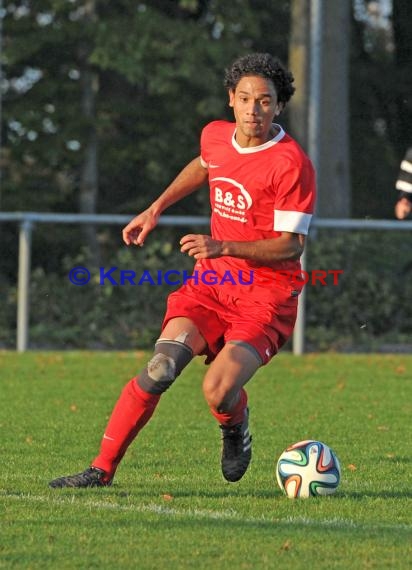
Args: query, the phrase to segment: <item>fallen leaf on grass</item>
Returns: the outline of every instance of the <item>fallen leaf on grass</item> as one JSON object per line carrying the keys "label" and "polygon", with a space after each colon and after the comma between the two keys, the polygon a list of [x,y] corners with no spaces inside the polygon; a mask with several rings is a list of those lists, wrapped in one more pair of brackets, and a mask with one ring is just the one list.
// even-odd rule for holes
{"label": "fallen leaf on grass", "polygon": [[284,543],[280,548],[281,551],[289,551],[291,549],[292,543],[289,539],[284,542]]}
{"label": "fallen leaf on grass", "polygon": [[350,464],[347,466],[350,471],[352,471],[352,472],[357,470],[357,468],[354,464]]}
{"label": "fallen leaf on grass", "polygon": [[173,496],[169,494],[163,494],[162,497],[165,501],[169,501],[173,500]]}

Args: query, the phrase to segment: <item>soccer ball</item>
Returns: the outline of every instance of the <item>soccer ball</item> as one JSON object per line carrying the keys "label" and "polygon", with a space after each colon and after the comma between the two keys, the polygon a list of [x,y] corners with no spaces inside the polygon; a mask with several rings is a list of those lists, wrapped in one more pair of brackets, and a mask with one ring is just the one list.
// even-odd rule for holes
{"label": "soccer ball", "polygon": [[340,482],[341,472],[339,460],[333,450],[320,441],[306,440],[294,444],[288,447],[280,456],[277,463],[276,472],[277,481],[282,491],[290,498],[307,498],[313,496],[329,495],[335,492]]}

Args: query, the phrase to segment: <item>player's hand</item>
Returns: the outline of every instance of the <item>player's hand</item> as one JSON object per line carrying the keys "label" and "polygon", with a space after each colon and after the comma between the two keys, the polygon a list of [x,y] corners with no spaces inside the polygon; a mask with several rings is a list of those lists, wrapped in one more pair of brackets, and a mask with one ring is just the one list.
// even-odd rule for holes
{"label": "player's hand", "polygon": [[181,253],[186,253],[197,260],[199,259],[212,258],[217,258],[222,256],[222,242],[214,239],[207,235],[195,234],[189,234],[182,237],[180,241],[181,249]]}
{"label": "player's hand", "polygon": [[134,245],[143,246],[145,240],[147,236],[154,228],[157,224],[159,216],[154,214],[149,208],[131,220],[131,221],[122,231],[123,242],[127,245]]}
{"label": "player's hand", "polygon": [[395,214],[398,219],[401,220],[405,219],[411,212],[412,210],[412,205],[410,201],[405,197],[401,197],[398,201],[395,206]]}

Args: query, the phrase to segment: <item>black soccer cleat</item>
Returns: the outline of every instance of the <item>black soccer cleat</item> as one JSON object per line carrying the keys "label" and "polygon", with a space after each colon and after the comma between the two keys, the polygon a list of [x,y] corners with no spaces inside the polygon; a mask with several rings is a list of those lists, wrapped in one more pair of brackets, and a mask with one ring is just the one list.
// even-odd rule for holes
{"label": "black soccer cleat", "polygon": [[112,480],[104,481],[104,477],[106,472],[98,468],[90,467],[82,472],[77,474],[56,478],[49,483],[49,487],[54,488],[82,488],[99,487],[111,485]]}
{"label": "black soccer cleat", "polygon": [[249,412],[248,408],[246,408],[243,422],[233,426],[220,426],[222,433],[222,439],[223,445],[221,462],[222,472],[225,479],[230,482],[235,482],[240,480],[246,472],[251,460],[252,452],[251,444],[252,440],[249,430],[248,420]]}

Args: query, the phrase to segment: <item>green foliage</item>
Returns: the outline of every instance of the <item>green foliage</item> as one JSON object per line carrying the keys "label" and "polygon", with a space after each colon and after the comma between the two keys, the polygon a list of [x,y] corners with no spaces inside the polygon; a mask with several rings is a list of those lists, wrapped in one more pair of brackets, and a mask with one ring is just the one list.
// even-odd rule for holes
{"label": "green foliage", "polygon": [[[396,198],[394,188],[400,162],[411,142],[412,109],[411,98],[405,94],[412,91],[412,77],[409,71],[411,56],[411,35],[406,23],[412,18],[412,4],[407,0],[392,0],[393,9],[392,18],[387,20],[386,26],[376,26],[366,17],[353,17],[351,37],[350,96],[351,165],[353,217],[394,218],[393,209]],[[352,4],[362,11],[366,11],[370,2],[359,0]]]}
{"label": "green foliage", "polygon": [[[317,230],[316,237],[311,239],[308,246],[308,272],[315,270],[340,270],[333,285],[333,274],[328,274],[326,287],[319,282],[307,284],[306,336],[309,350],[349,350],[356,351],[391,348],[397,343],[409,346],[412,330],[412,307],[410,301],[412,294],[412,261],[409,243],[405,232],[345,231]],[[114,285],[106,278],[101,286],[99,268],[90,267],[88,252],[83,251],[74,257],[65,256],[59,271],[40,264],[32,271],[31,290],[30,344],[34,348],[100,348],[121,349],[150,347],[158,335],[165,310],[167,296],[174,288],[170,286],[145,283],[134,286],[130,284]],[[178,239],[186,231],[159,228],[142,249],[124,247],[120,249],[110,247],[104,254],[102,265],[106,271],[112,267],[119,268],[112,276],[120,284],[120,270],[136,271],[136,283],[146,269],[156,279],[157,271],[178,270],[191,272],[193,261],[179,252]],[[15,344],[16,288],[4,281],[2,285],[3,310],[0,314],[0,344],[11,348]],[[89,268],[92,275],[91,283],[83,286],[73,285],[68,279],[69,270],[80,266]]]}
{"label": "green foliage", "polygon": [[[99,179],[98,212],[138,212],[157,196],[187,161],[198,153],[199,131],[211,119],[230,116],[222,84],[223,70],[234,57],[251,50],[271,51],[287,61],[290,1],[244,0],[154,0],[150,2],[118,1],[19,0],[4,4],[2,70],[2,161],[0,206],[2,210],[78,211],[79,185],[91,121],[98,135]],[[411,3],[406,0],[394,0],[393,35],[371,25],[367,18],[353,17],[351,45],[351,126],[353,203],[355,216],[392,217],[395,193],[391,194],[400,159],[410,138],[411,90],[409,27]],[[153,287],[148,291],[136,288],[89,285],[78,289],[63,275],[70,265],[86,261],[86,253],[78,254],[82,241],[68,228],[38,227],[34,233],[32,297],[32,340],[35,345],[128,347],[149,344],[160,323],[167,291]],[[362,237],[351,234],[312,242],[309,253],[313,268],[343,268],[345,272],[338,287],[308,287],[309,341],[314,348],[368,345],[387,339],[402,339],[411,332],[409,259],[402,236],[389,256],[381,253],[392,247],[389,236],[373,236],[365,250]],[[2,226],[0,276],[4,309],[0,313],[0,343],[14,345],[16,292],[13,284],[17,254],[17,236]],[[172,214],[208,214],[207,192],[200,192],[173,207]],[[96,118],[86,117],[83,79],[86,68],[95,75]],[[99,231],[99,240],[112,252],[118,247],[118,236]],[[112,253],[112,259],[120,264],[121,254]],[[367,3],[359,1],[352,5],[364,9]],[[159,262],[158,252],[152,258]]]}
{"label": "green foliage", "polygon": [[[188,161],[199,153],[199,137],[202,127],[211,119],[228,116],[227,97],[223,87],[223,71],[233,58],[266,43],[285,60],[287,53],[287,2],[277,3],[268,11],[264,2],[211,0],[171,2],[167,0],[139,3],[129,0],[114,2],[97,2],[54,0],[22,1],[7,4],[3,25],[4,39],[2,72],[6,87],[3,95],[2,178],[1,210],[78,211],[81,175],[90,126],[96,129],[98,141],[98,190],[97,211],[116,213],[139,211],[158,195]],[[79,247],[60,232],[52,234],[39,228],[44,252],[53,250],[56,262],[65,255],[76,256]],[[208,202],[200,193],[174,207],[172,213],[208,213]],[[86,114],[84,78],[86,70],[94,72],[95,119]],[[10,241],[9,248],[10,256],[1,258],[0,271],[11,273],[11,261],[16,254],[16,242]]]}
{"label": "green foliage", "polygon": [[317,230],[315,239],[311,240],[308,247],[308,270],[342,270],[343,272],[338,278],[338,284],[334,286],[331,274],[325,287],[319,284],[307,286],[307,332],[309,344],[316,349],[344,349],[361,350],[367,348],[371,349],[385,343],[394,344],[398,341],[405,341],[412,332],[412,309],[410,301],[411,289],[412,260],[409,243],[405,232],[343,231]]}
{"label": "green foliage", "polygon": [[[129,449],[110,488],[50,490],[46,484],[54,477],[83,470],[96,454],[108,415],[124,384],[143,367],[150,353],[66,353],[0,353],[2,380],[0,386],[0,424],[7,435],[2,442],[3,463],[0,492],[3,507],[0,565],[8,569],[128,569],[212,570],[230,567],[251,570],[290,568],[298,570],[406,569],[412,556],[411,527],[410,456],[406,438],[410,425],[412,356],[310,355],[303,358],[282,354],[258,372],[248,386],[253,440],[253,458],[248,471],[240,483],[228,484],[220,473],[220,430],[205,404],[200,384],[206,369],[200,358],[190,364],[170,391],[165,394],[154,416]],[[275,461],[287,445],[308,438],[320,439],[335,449],[342,465],[342,480],[335,496],[303,500],[290,500],[283,496],[275,481]]]}
{"label": "green foliage", "polygon": [[[8,5],[4,22],[4,60],[3,71],[7,87],[3,97],[3,184],[2,209],[77,211],[79,179],[90,124],[85,111],[83,76],[86,68],[92,69],[96,77],[96,116],[94,124],[98,134],[99,156],[99,211],[126,211],[142,207],[155,197],[189,159],[197,154],[200,130],[207,121],[226,114],[226,95],[222,86],[223,71],[233,58],[262,41],[263,9],[252,2],[238,0],[229,3],[221,0],[180,2],[161,0],[144,4],[126,0],[114,3],[78,1],[74,2],[42,0],[36,3],[15,3]],[[275,34],[271,28],[271,46],[285,54],[287,28]],[[279,7],[279,23],[285,23],[285,5]]]}
{"label": "green foliage", "polygon": [[[50,272],[39,266],[32,271],[30,291],[31,313],[30,343],[32,347],[65,348],[130,348],[151,346],[159,334],[167,295],[177,287],[153,284],[146,281],[139,285],[139,279],[148,271],[156,284],[158,271],[164,272],[171,269],[191,272],[193,262],[179,253],[171,239],[166,237],[162,240],[149,240],[142,250],[123,248],[112,254],[107,254],[103,269],[90,267],[88,252],[84,250],[74,258],[64,257],[60,273]],[[15,287],[6,288],[8,298],[7,309],[0,320],[0,342],[7,346],[13,346],[16,292]],[[69,280],[69,271],[77,267],[84,267],[90,269],[91,279],[87,285],[77,286]],[[121,285],[121,271],[135,271],[135,286],[126,281]],[[119,268],[111,274],[116,285],[103,276],[113,267]]]}
{"label": "green foliage", "polygon": [[43,1],[35,3],[21,2],[8,4],[4,24],[3,72],[7,87],[3,95],[2,110],[3,127],[2,148],[3,155],[1,208],[6,210],[77,211],[77,183],[82,162],[82,152],[78,152],[84,146],[87,123],[83,115],[79,84],[80,50],[91,30],[73,15],[77,8],[66,1]]}

